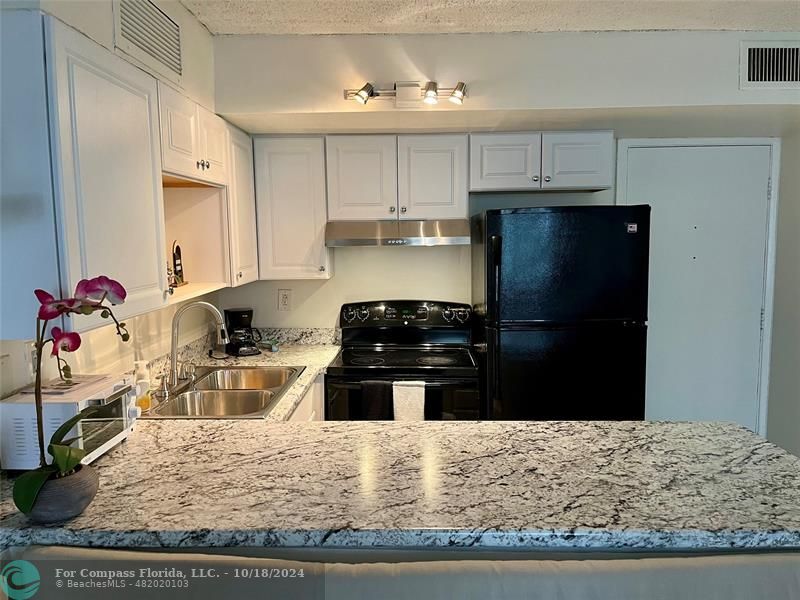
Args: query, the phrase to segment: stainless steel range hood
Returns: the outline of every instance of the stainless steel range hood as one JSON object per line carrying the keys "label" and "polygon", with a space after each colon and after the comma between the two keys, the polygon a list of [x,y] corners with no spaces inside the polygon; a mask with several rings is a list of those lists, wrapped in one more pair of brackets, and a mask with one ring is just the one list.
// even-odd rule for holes
{"label": "stainless steel range hood", "polygon": [[446,220],[427,220],[423,221],[403,220],[369,221],[329,221],[326,226],[326,246],[331,247],[364,246],[428,246],[451,245],[468,245],[470,241],[470,224],[468,219],[450,219]]}

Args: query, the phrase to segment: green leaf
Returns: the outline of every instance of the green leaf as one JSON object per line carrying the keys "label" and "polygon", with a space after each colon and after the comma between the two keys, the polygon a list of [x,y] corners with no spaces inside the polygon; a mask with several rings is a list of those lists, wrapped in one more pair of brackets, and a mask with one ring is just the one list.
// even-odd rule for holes
{"label": "green leaf", "polygon": [[36,499],[44,483],[57,471],[51,466],[46,467],[26,472],[15,479],[13,489],[13,500],[18,509],[25,514],[30,513],[33,508]]}
{"label": "green leaf", "polygon": [[93,415],[100,410],[96,407],[87,407],[63,423],[52,435],[49,443],[52,445],[55,444],[62,444],[64,438],[69,432],[78,422]]}
{"label": "green leaf", "polygon": [[73,470],[80,462],[86,454],[86,451],[80,448],[55,444],[51,444],[50,451],[54,458],[54,462],[61,474],[66,474]]}
{"label": "green leaf", "polygon": [[[81,439],[84,436],[77,436],[63,440],[58,444],[60,445],[69,446],[71,445],[75,442]],[[50,452],[49,446],[48,448],[48,452]]]}

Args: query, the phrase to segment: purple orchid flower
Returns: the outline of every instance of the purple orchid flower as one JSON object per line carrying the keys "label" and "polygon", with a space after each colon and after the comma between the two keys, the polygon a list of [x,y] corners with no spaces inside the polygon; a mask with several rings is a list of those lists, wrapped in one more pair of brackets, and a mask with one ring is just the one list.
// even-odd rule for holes
{"label": "purple orchid flower", "polygon": [[74,332],[65,332],[57,327],[52,327],[51,334],[53,337],[53,345],[51,355],[58,356],[60,351],[73,352],[79,348],[81,344],[81,339],[78,333]]}
{"label": "purple orchid flower", "polygon": [[114,305],[123,303],[127,294],[125,288],[117,281],[102,275],[89,280],[81,280],[76,288],[75,296],[79,298],[87,298],[91,300],[101,301],[106,298]]}

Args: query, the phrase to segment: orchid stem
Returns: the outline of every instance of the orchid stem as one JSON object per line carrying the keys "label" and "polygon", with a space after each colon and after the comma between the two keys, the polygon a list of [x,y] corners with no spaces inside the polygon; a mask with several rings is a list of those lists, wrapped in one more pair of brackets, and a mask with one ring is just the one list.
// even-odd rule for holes
{"label": "orchid stem", "polygon": [[35,394],[35,404],[37,419],[37,433],[39,449],[40,466],[45,468],[46,462],[44,448],[43,413],[42,386],[42,358],[44,343],[43,337],[46,330],[47,320],[43,321],[37,317],[36,336],[36,341],[35,345],[36,351]]}

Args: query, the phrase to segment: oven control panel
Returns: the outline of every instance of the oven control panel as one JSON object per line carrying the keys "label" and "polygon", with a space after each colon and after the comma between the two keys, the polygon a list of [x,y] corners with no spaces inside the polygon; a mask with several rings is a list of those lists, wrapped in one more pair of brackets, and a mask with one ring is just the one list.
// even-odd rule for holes
{"label": "oven control panel", "polygon": [[471,308],[468,304],[433,301],[420,301],[398,300],[396,301],[372,301],[360,303],[352,303],[343,305],[340,314],[340,324],[341,328],[410,326],[423,327],[465,327],[469,323],[471,315]]}

